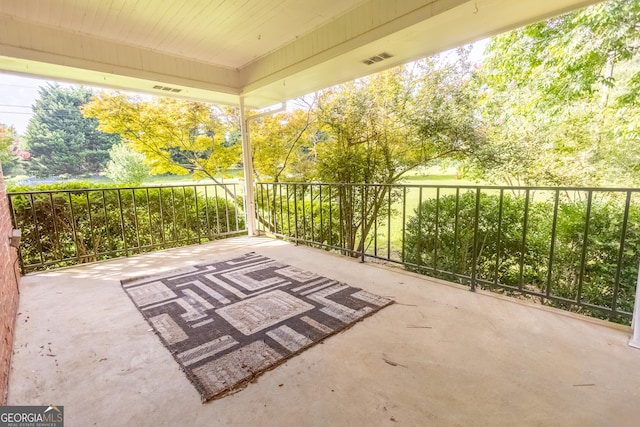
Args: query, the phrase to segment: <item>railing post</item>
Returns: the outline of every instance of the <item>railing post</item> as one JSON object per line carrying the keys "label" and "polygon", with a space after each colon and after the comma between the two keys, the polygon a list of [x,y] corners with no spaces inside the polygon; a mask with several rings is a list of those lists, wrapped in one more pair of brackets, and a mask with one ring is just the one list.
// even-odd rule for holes
{"label": "railing post", "polygon": [[256,226],[256,212],[254,198],[253,162],[251,150],[249,123],[244,106],[244,96],[239,98],[240,106],[241,124],[244,177],[245,211],[245,222],[249,236],[253,236],[258,234]]}
{"label": "railing post", "polygon": [[366,188],[364,183],[361,188],[361,200],[362,198],[361,207],[361,231],[362,237],[361,235],[362,248],[360,256],[360,262],[363,263],[365,262],[365,251],[366,243],[365,226],[366,226],[365,222],[366,206],[365,208],[366,200]]}
{"label": "railing post", "polygon": [[634,306],[632,322],[632,335],[629,344],[632,347],[640,349],[640,266],[639,268],[638,279],[637,281],[635,303]]}
{"label": "railing post", "polygon": [[286,111],[286,101],[279,108],[252,115],[248,118],[244,102],[244,96],[239,96],[240,117],[241,121],[242,147],[244,178],[245,209],[246,225],[249,236],[259,235],[254,197],[254,182],[253,175],[254,171],[249,124],[251,120],[257,119],[261,117],[267,116]]}
{"label": "railing post", "polygon": [[474,222],[473,245],[472,257],[473,259],[471,281],[470,287],[470,291],[475,292],[477,287],[477,271],[478,253],[477,249],[478,241],[479,226],[480,204],[480,200],[481,192],[480,188],[476,188],[476,192]]}

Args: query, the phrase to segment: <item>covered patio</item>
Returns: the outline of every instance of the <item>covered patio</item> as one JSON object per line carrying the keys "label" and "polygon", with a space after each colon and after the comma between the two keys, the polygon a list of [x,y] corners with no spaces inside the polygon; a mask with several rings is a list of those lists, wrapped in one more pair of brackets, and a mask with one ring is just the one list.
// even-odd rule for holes
{"label": "covered patio", "polygon": [[[58,403],[65,406],[67,426],[156,425],[305,426],[410,425],[522,425],[637,426],[640,384],[638,351],[628,346],[629,328],[481,291],[472,293],[462,286],[265,237],[256,237],[251,150],[248,132],[243,132],[247,228],[250,235],[25,276],[20,281],[19,307],[16,283],[2,284],[17,310],[13,354],[0,357],[3,367],[11,361],[7,405]],[[0,13],[0,70],[86,84],[240,106],[245,131],[251,119],[247,108],[259,109],[588,4],[594,0],[519,1],[503,0],[403,0],[242,2],[195,1],[81,2],[62,0],[54,2],[9,1]],[[193,386],[121,288],[120,280],[242,254],[252,251],[395,300],[394,304],[266,373],[237,393],[202,405]],[[3,341],[12,342],[13,307],[2,318]],[[9,216],[0,214],[3,233],[12,229]],[[1,274],[14,277],[9,262]],[[13,250],[5,243],[1,255]]]}
{"label": "covered patio", "polygon": [[[25,276],[21,283],[21,294],[7,404],[17,405],[29,402],[63,402],[68,426],[114,425],[343,426],[366,425],[515,425],[636,426],[640,412],[637,404],[640,394],[640,359],[636,350],[628,346],[629,328],[485,292],[468,293],[468,288],[394,269],[264,237],[237,237],[204,244]],[[252,251],[393,299],[396,303],[269,371],[238,393],[204,404],[184,374],[122,289],[119,280],[243,254]]]}

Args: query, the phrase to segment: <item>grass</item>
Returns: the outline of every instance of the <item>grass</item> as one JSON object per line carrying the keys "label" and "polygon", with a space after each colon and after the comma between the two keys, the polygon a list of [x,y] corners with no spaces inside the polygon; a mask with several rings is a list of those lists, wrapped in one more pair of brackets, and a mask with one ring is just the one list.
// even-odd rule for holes
{"label": "grass", "polygon": [[[377,229],[372,234],[368,245],[367,252],[399,261],[402,261],[402,249],[405,223],[412,217],[416,215],[419,203],[440,196],[455,194],[456,189],[442,188],[438,191],[437,186],[450,185],[455,186],[478,185],[473,181],[457,178],[455,174],[430,174],[428,175],[414,175],[406,177],[401,183],[407,186],[402,192],[400,199],[392,203],[390,218],[388,214],[388,204],[384,208],[386,217],[377,225]],[[434,185],[430,188],[419,188],[424,185]]]}
{"label": "grass", "polygon": [[[194,180],[192,175],[151,175],[140,184],[140,186],[161,185],[192,185],[196,183],[213,183],[210,179],[206,178],[199,180]],[[51,183],[56,182],[85,182],[98,185],[103,184],[115,185],[115,182],[104,176],[80,176],[67,178],[63,178],[52,180]],[[6,177],[5,175],[4,180],[7,186],[20,185],[31,177],[25,176]],[[224,183],[238,183],[238,178],[242,178],[242,170],[231,171],[230,176],[225,176]]]}

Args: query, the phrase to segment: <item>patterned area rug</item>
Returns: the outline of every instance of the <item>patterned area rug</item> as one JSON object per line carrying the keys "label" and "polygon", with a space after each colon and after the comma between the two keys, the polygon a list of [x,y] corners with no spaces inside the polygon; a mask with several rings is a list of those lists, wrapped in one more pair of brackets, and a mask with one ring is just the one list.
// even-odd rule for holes
{"label": "patterned area rug", "polygon": [[121,281],[124,289],[201,394],[203,402],[224,396],[240,389],[263,372],[272,368],[329,336],[345,329],[367,316],[392,303],[392,300],[313,274],[254,253],[250,253],[236,258],[166,273],[160,276]]}

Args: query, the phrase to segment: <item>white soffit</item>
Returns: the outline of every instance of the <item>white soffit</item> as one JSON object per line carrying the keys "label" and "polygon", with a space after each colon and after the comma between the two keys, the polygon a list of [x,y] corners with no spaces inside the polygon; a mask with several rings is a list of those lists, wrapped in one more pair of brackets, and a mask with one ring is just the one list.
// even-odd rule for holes
{"label": "white soffit", "polygon": [[[0,70],[98,86],[132,90],[161,95],[168,95],[219,103],[238,103],[238,95],[243,95],[247,106],[260,108],[359,77],[595,2],[590,0],[256,0],[239,2],[228,0],[187,0],[180,2],[169,0],[52,0],[46,1],[0,0]],[[393,56],[367,66],[361,61],[384,52]]]}
{"label": "white soffit", "polygon": [[[359,77],[364,76],[472,42],[577,8],[587,6],[598,1],[568,0],[496,0],[454,1],[437,1],[409,15],[405,15],[367,33],[302,60],[252,79],[251,73],[264,65],[259,62],[243,68],[245,85],[243,94],[258,104],[268,105],[283,99],[289,99]],[[388,59],[367,66],[362,60],[384,52],[392,56]]]}

